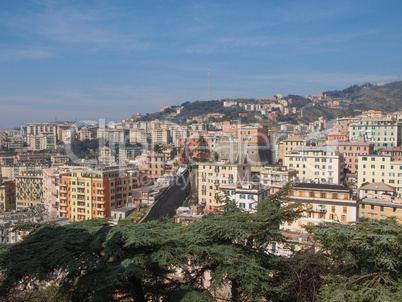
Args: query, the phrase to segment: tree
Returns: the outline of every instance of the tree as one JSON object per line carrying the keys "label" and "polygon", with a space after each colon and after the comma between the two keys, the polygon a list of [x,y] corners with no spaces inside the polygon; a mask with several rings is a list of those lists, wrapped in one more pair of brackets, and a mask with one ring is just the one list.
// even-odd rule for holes
{"label": "tree", "polygon": [[280,225],[286,221],[293,221],[298,213],[298,204],[284,204],[289,187],[287,186],[275,194],[258,204],[256,213],[250,213],[237,208],[236,204],[227,198],[219,215],[212,215],[208,217],[201,223],[195,223],[184,229],[182,237],[186,248],[187,256],[191,261],[200,263],[195,273],[186,272],[186,277],[188,284],[193,285],[198,284],[204,273],[210,270],[213,274],[211,290],[216,291],[228,286],[232,301],[256,301],[268,295],[272,290],[268,282],[272,271],[281,257],[269,251],[269,246],[273,243],[286,244],[287,240],[281,233]]}
{"label": "tree", "polygon": [[1,296],[6,297],[13,293],[18,293],[18,288],[28,289],[44,281],[48,282],[56,278],[60,292],[67,296],[72,301],[110,301],[118,298],[132,298],[136,301],[146,301],[149,297],[169,294],[181,286],[167,276],[176,267],[187,260],[183,258],[184,252],[182,245],[176,241],[175,231],[179,226],[172,223],[164,223],[154,222],[136,225],[119,225],[112,228],[107,221],[85,221],[65,226],[57,226],[45,225],[36,229],[23,241],[14,245],[9,245],[1,250],[0,264],[4,278],[0,288]]}
{"label": "tree", "polygon": [[322,250],[331,262],[330,272],[325,278],[324,283],[321,287],[319,294],[320,300],[325,301],[400,301],[402,289],[402,226],[398,224],[392,218],[384,221],[376,221],[358,222],[350,224],[329,223],[309,229],[314,232],[314,237],[322,246]]}
{"label": "tree", "polygon": [[[202,276],[207,272],[213,272],[211,292],[229,289],[233,301],[254,301],[269,293],[270,285],[267,281],[280,256],[268,252],[268,247],[272,242],[283,243],[287,240],[282,236],[279,227],[282,222],[294,219],[295,215],[296,205],[281,206],[286,192],[282,190],[279,194],[272,196],[260,204],[256,213],[249,213],[237,208],[233,202],[227,201],[219,215],[211,215],[201,222],[188,226],[183,226],[166,221],[137,224],[111,226],[104,220],[79,222],[66,226],[42,225],[34,229],[22,242],[7,246],[1,250],[0,265],[4,279],[0,287],[0,293],[4,298],[12,293],[21,294],[20,288],[29,289],[44,282],[55,281],[62,296],[72,301],[107,301],[131,298],[135,301],[145,301],[151,298],[165,298],[169,301],[212,301],[211,293],[202,287]],[[172,275],[177,269],[182,272],[182,282]],[[194,271],[190,262],[197,263]]]}

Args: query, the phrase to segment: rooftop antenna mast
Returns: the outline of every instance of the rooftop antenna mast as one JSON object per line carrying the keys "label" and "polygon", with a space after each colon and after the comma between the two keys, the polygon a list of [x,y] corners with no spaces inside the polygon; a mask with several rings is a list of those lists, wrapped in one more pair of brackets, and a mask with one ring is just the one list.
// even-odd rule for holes
{"label": "rooftop antenna mast", "polygon": [[210,69],[208,65],[208,101],[210,101]]}

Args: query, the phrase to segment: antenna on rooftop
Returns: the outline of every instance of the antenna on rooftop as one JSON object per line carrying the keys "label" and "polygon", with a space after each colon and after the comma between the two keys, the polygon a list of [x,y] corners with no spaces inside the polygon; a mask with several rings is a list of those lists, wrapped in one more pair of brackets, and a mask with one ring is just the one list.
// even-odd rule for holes
{"label": "antenna on rooftop", "polygon": [[210,69],[208,65],[208,101],[210,101]]}

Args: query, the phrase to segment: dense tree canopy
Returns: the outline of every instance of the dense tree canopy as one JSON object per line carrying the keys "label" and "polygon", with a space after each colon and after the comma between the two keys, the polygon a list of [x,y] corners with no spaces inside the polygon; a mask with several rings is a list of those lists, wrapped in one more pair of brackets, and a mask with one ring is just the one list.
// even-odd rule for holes
{"label": "dense tree canopy", "polygon": [[[288,256],[272,251],[272,244],[276,243],[284,250],[293,248],[278,226],[293,220],[299,215],[298,205],[285,202],[287,187],[277,193],[259,204],[255,213],[249,213],[237,208],[235,204],[227,201],[218,215],[209,215],[202,221],[186,226],[175,224],[171,221],[156,221],[138,224],[112,226],[105,220],[79,222],[66,226],[44,225],[36,226],[23,241],[13,245],[1,246],[0,265],[2,276],[0,295],[10,302],[14,296],[19,301],[116,301],[131,298],[135,301],[157,300],[163,298],[167,301],[215,301],[218,296],[233,301],[260,301],[264,298],[270,301],[400,301],[402,268],[402,228],[393,221],[363,222],[347,225],[336,223],[320,225],[311,229],[315,243]],[[208,291],[204,287],[205,276],[210,277],[211,284]]]}

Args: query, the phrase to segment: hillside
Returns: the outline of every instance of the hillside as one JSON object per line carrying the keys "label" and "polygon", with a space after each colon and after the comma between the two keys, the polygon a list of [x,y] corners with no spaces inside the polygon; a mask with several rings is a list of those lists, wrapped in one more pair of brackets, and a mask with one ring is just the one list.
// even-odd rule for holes
{"label": "hillside", "polygon": [[328,97],[335,98],[341,98],[350,101],[349,109],[358,110],[380,110],[386,112],[392,112],[402,110],[402,81],[394,82],[380,86],[369,84],[365,84],[361,86],[355,85],[340,91],[328,91],[324,92]]}
{"label": "hillside", "polygon": [[[298,115],[279,116],[277,121],[296,123],[300,121],[308,123],[316,120],[322,115],[327,121],[339,117],[356,115],[365,110],[380,110],[387,113],[402,110],[402,81],[381,85],[375,85],[368,83],[360,86],[354,85],[342,90],[328,91],[323,92],[326,96],[325,100],[318,101],[313,103],[309,98],[297,95],[289,95],[283,98],[286,100],[292,99],[292,106],[296,107],[298,111]],[[224,100],[198,101],[186,102],[180,105],[182,109],[181,113],[173,118],[178,121],[184,121],[189,118],[212,113],[220,113],[224,114],[224,120],[238,119],[240,113],[246,113],[244,108],[237,106],[225,108],[223,105]],[[164,112],[158,112],[144,115],[139,119],[144,121],[156,119],[162,119],[169,118],[168,115],[176,110],[180,106],[174,106]],[[322,101],[337,100],[341,102],[341,107],[323,107]],[[230,99],[238,102],[247,103],[255,103],[256,99]],[[241,118],[245,122],[254,122],[256,121],[251,112],[247,118]],[[303,113],[302,117],[300,114],[301,110]]]}

